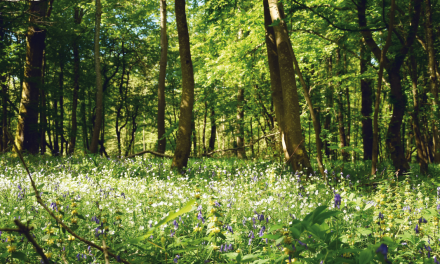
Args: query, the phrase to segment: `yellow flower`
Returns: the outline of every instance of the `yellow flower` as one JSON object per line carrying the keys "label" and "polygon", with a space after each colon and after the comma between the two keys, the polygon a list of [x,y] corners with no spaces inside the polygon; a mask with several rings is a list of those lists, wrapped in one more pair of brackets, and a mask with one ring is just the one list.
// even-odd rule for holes
{"label": "yellow flower", "polygon": [[165,237],[161,237],[161,241],[163,245],[166,241],[166,238]]}
{"label": "yellow flower", "polygon": [[215,201],[210,200],[209,203],[212,207],[215,203]]}
{"label": "yellow flower", "polygon": [[266,247],[263,247],[263,252],[267,252],[267,251]]}
{"label": "yellow flower", "polygon": [[72,224],[76,224],[78,220],[77,218],[72,218],[71,221]]}
{"label": "yellow flower", "polygon": [[13,236],[7,236],[7,241],[9,242],[13,242],[15,240]]}
{"label": "yellow flower", "polygon": [[214,216],[212,217],[210,217],[209,220],[211,222],[217,222],[218,220],[218,218]]}
{"label": "yellow flower", "polygon": [[9,253],[17,251],[16,250],[16,246],[14,246],[8,245],[7,248],[7,250]]}
{"label": "yellow flower", "polygon": [[293,239],[291,239],[293,238],[288,236],[284,238],[284,243],[287,244],[291,244]]}
{"label": "yellow flower", "polygon": [[297,261],[297,259],[296,258],[292,258],[291,261],[288,259],[285,261],[288,263],[293,263]]}
{"label": "yellow flower", "polygon": [[287,255],[291,254],[292,253],[294,252],[292,251],[287,248],[283,248],[284,253]]}
{"label": "yellow flower", "polygon": [[54,240],[52,239],[48,239],[47,242],[48,245],[52,245],[54,242]]}
{"label": "yellow flower", "polygon": [[236,253],[240,253],[241,251],[242,250],[238,249],[237,248]]}
{"label": "yellow flower", "polygon": [[116,220],[121,220],[121,217],[120,216],[116,216]]}
{"label": "yellow flower", "polygon": [[213,228],[211,232],[216,234],[220,232],[220,229],[218,227],[214,227],[216,228]]}
{"label": "yellow flower", "polygon": [[210,213],[214,213],[218,210],[216,208],[212,208],[210,212]]}
{"label": "yellow flower", "polygon": [[75,240],[75,237],[74,236],[68,235],[68,240],[71,241]]}
{"label": "yellow flower", "polygon": [[77,210],[75,209],[70,213],[73,215],[78,214]]}
{"label": "yellow flower", "polygon": [[213,248],[213,250],[217,250],[221,248],[220,247],[215,245],[216,244],[211,244],[211,245]]}
{"label": "yellow flower", "polygon": [[57,239],[58,244],[59,243],[63,243],[63,240],[61,239]]}
{"label": "yellow flower", "polygon": [[76,202],[72,202],[71,205],[71,207],[76,207],[77,205],[77,203]]}
{"label": "yellow flower", "polygon": [[196,194],[195,195],[194,197],[197,199],[200,199],[200,194],[198,193]]}
{"label": "yellow flower", "polygon": [[52,234],[56,231],[55,230],[49,227],[46,231],[48,234]]}
{"label": "yellow flower", "polygon": [[45,252],[45,256],[48,258],[51,258],[53,254],[50,252],[46,253]]}

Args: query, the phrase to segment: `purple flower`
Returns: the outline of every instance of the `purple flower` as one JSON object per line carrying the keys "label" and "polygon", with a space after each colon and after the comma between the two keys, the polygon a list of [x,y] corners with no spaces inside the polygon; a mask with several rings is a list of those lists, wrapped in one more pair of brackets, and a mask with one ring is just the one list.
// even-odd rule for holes
{"label": "purple flower", "polygon": [[419,232],[419,230],[418,223],[414,229],[417,235]]}
{"label": "purple flower", "polygon": [[265,226],[261,226],[263,227],[260,229],[259,235],[261,238],[264,234],[265,228],[266,230]]}
{"label": "purple flower", "polygon": [[427,223],[427,220],[421,217],[418,221],[420,222],[418,223]]}
{"label": "purple flower", "polygon": [[249,239],[248,245],[251,245],[252,241],[252,237],[251,239]]}
{"label": "purple flower", "polygon": [[250,231],[249,235],[247,236],[250,237],[252,238],[250,239],[254,239],[255,237],[253,231]]}
{"label": "purple flower", "polygon": [[301,242],[303,241],[298,240],[298,243],[302,246],[303,246],[307,249],[308,248],[306,243]]}
{"label": "purple flower", "polygon": [[388,248],[386,244],[382,244],[377,248],[376,253],[378,253],[382,254],[385,260],[387,259]]}
{"label": "purple flower", "polygon": [[336,206],[339,210],[340,208],[341,202],[341,198],[340,194],[335,194],[334,200],[335,204],[335,208]]}
{"label": "purple flower", "polygon": [[178,229],[179,226],[177,221],[175,220],[174,219],[173,224],[176,230],[177,229]]}
{"label": "purple flower", "polygon": [[440,264],[435,255],[434,257],[434,263],[436,264]]}
{"label": "purple flower", "polygon": [[174,263],[178,263],[178,259],[181,257],[178,255],[176,255],[174,259],[173,258]]}

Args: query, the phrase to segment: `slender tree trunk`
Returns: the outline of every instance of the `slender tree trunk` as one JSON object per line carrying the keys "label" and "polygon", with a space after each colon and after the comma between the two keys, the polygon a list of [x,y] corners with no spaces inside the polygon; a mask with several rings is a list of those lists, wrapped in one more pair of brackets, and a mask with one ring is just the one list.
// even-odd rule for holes
{"label": "slender tree trunk", "polygon": [[[373,129],[371,115],[373,113],[372,104],[372,95],[373,93],[371,80],[365,78],[361,78],[361,84],[362,104],[361,108],[362,122],[362,135],[364,155],[363,160],[372,160],[373,135]],[[368,62],[371,61],[371,53],[361,41],[361,52],[360,70],[361,74],[367,73]]]}
{"label": "slender tree trunk", "polygon": [[[347,146],[345,129],[344,122],[344,111],[342,95],[342,91],[338,91],[337,93],[338,113],[337,112],[338,126],[339,137],[340,143],[340,147],[343,148]],[[336,49],[336,60],[337,66],[336,75],[339,76],[341,75],[341,60],[340,49]],[[348,161],[349,157],[349,156],[345,149],[341,149],[341,151],[342,157],[344,161]]]}
{"label": "slender tree trunk", "polygon": [[434,50],[434,37],[433,28],[431,0],[425,0],[425,13],[426,33],[428,57],[428,65],[430,81],[431,92],[434,98],[433,101],[434,116],[433,127],[433,148],[435,153],[434,158],[435,163],[440,163],[440,136],[438,132],[439,128],[439,119],[438,108],[439,104],[438,91],[438,85],[436,73],[435,48]]}
{"label": "slender tree trunk", "polygon": [[[77,131],[77,117],[78,95],[79,88],[80,68],[80,61],[79,50],[78,39],[77,41],[78,36],[74,36],[73,45],[74,69],[73,91],[72,106],[71,129],[69,135],[69,145],[68,143],[69,148],[67,152],[71,156],[74,152],[76,143]],[[75,8],[75,22],[78,26],[81,22],[84,13],[83,9]]]}
{"label": "slender tree trunk", "polygon": [[237,133],[236,137],[237,143],[237,157],[240,159],[246,159],[246,150],[244,146],[245,145],[244,136],[244,89],[240,88],[239,90],[238,88],[237,101]]}
{"label": "slender tree trunk", "polygon": [[[351,132],[351,104],[350,95],[349,86],[346,86],[345,91],[345,95],[347,103],[346,120],[347,127],[346,134],[346,142],[347,146],[350,146]],[[347,53],[345,52],[343,58],[344,56],[344,74],[347,74]]]}
{"label": "slender tree trunk", "polygon": [[46,94],[44,85],[45,85],[46,63],[45,52],[45,48],[43,51],[42,76],[41,78],[42,78],[41,82],[42,84],[40,98],[40,106],[41,104],[40,113],[40,124],[41,128],[40,133],[40,154],[43,155],[46,153],[46,134],[47,120],[46,115],[47,111],[46,102]]}
{"label": "slender tree trunk", "polygon": [[32,154],[37,154],[39,150],[38,116],[39,92],[39,87],[41,84],[43,53],[46,34],[45,30],[39,27],[38,23],[46,16],[47,4],[47,0],[40,1],[29,1],[29,24],[26,36],[26,61],[24,73],[24,79],[20,107],[19,111],[17,129],[15,141],[19,151],[27,151]]}
{"label": "slender tree trunk", "polygon": [[179,42],[179,50],[182,73],[182,95],[181,100],[179,122],[176,147],[172,164],[172,167],[181,170],[184,166],[186,168],[191,148],[191,129],[192,115],[194,100],[194,79],[193,66],[191,58],[188,26],[185,11],[185,0],[175,0],[175,7],[176,19]]}
{"label": "slender tree trunk", "polygon": [[59,122],[59,126],[57,130],[60,136],[60,156],[64,155],[64,104],[64,76],[64,63],[62,60],[65,58],[61,58],[60,63],[59,87],[59,97],[60,111]]}
{"label": "slender tree trunk", "polygon": [[158,147],[157,151],[160,153],[165,153],[166,148],[165,125],[165,110],[166,106],[165,95],[165,85],[166,75],[167,59],[168,43],[166,29],[166,22],[167,15],[166,4],[166,0],[160,0],[161,27],[161,53],[159,75],[158,98],[158,114],[157,118],[158,132]]}
{"label": "slender tree trunk", "polygon": [[206,134],[207,117],[207,103],[205,100],[205,108],[203,124],[202,133],[202,140],[203,152],[205,155],[207,151],[206,146],[206,136],[205,138]]}
{"label": "slender tree trunk", "polygon": [[[333,101],[333,87],[331,83],[330,83],[326,90],[326,101],[327,107],[325,119],[324,128],[330,135],[327,136],[327,140],[325,142],[325,152],[328,158],[332,157],[331,156],[332,152],[329,147],[329,143],[328,138],[330,137],[331,133],[331,126],[330,128],[332,114],[330,110],[333,109],[334,104]],[[327,78],[332,78],[332,58],[330,55],[327,59],[327,63],[328,69],[327,68],[328,74]]]}
{"label": "slender tree trunk", "polygon": [[[115,127],[117,139],[117,144],[118,156],[121,157],[122,153],[121,136],[121,132],[127,123],[127,120],[125,123],[122,127],[119,127],[119,120],[121,119],[122,109],[127,98],[124,95],[123,87],[124,83],[124,76],[126,72],[126,64],[124,58],[125,53],[124,52],[124,43],[122,43],[122,52],[123,56],[122,60],[122,70],[121,79],[119,85],[119,100],[118,105],[116,110]],[[127,84],[126,91],[125,95],[126,94],[128,90],[128,86]]]}
{"label": "slender tree trunk", "polygon": [[410,71],[410,75],[412,83],[412,90],[414,106],[412,117],[413,130],[416,144],[418,161],[420,168],[420,173],[424,175],[428,174],[428,159],[424,147],[420,130],[419,120],[420,114],[419,101],[417,83],[417,66],[415,57],[412,54],[410,57],[410,63],[409,67]]}
{"label": "slender tree trunk", "polygon": [[94,126],[93,130],[93,134],[89,150],[93,154],[97,153],[98,149],[99,137],[103,116],[103,90],[101,74],[100,55],[99,36],[100,32],[101,14],[102,14],[101,9],[101,0],[95,0],[96,9],[95,16],[95,24],[94,47],[95,68],[96,78],[96,117]]}
{"label": "slender tree trunk", "polygon": [[59,124],[58,105],[58,92],[55,92],[53,95],[53,120],[53,133],[54,139],[53,144],[53,155],[56,156],[60,155],[59,140]]}
{"label": "slender tree trunk", "polygon": [[90,149],[89,148],[87,123],[86,114],[86,108],[85,93],[85,89],[82,89],[80,93],[81,105],[80,113],[81,115],[81,120],[82,132],[83,144],[84,154],[86,154],[86,150]]}
{"label": "slender tree trunk", "polygon": [[[287,151],[285,141],[284,143],[285,135],[284,110],[282,89],[278,59],[278,53],[277,49],[275,33],[274,28],[270,26],[272,23],[272,19],[270,15],[269,5],[268,0],[263,0],[264,10],[264,14],[266,35],[265,39],[267,51],[268,59],[268,63],[270,76],[272,97],[275,109],[276,121],[277,121],[280,134],[280,148],[283,152],[285,160],[289,160],[289,154]],[[258,126],[258,138],[260,130]],[[257,122],[260,121],[256,117]]]}
{"label": "slender tree trunk", "polygon": [[300,111],[295,76],[295,71],[293,67],[293,60],[291,54],[291,44],[286,30],[285,29],[286,27],[278,9],[278,0],[269,0],[269,8],[272,21],[281,21],[279,25],[274,26],[275,35],[278,55],[279,72],[281,79],[281,83],[283,94],[284,117],[285,121],[287,150],[289,154],[289,161],[294,171],[302,171],[308,174],[311,170],[310,162],[304,146],[301,128],[300,117]]}
{"label": "slender tree trunk", "polygon": [[196,158],[198,153],[197,150],[197,134],[195,120],[192,120],[191,124],[192,134],[193,151],[193,154]]}
{"label": "slender tree trunk", "polygon": [[133,145],[134,147],[135,134],[138,126],[137,125],[136,120],[138,113],[139,107],[140,106],[136,105],[134,111],[132,115],[132,121],[131,119],[132,125],[131,137],[127,148],[126,149],[125,156],[128,156],[130,148],[131,149]]}
{"label": "slender tree trunk", "polygon": [[211,125],[211,133],[209,143],[209,151],[213,151],[215,148],[215,143],[217,131],[216,131],[217,129],[215,121],[215,115],[214,106],[211,111],[211,119],[210,117]]}
{"label": "slender tree trunk", "polygon": [[[7,132],[8,128],[7,117],[8,113],[7,108],[8,90],[8,86],[7,85],[2,83],[1,85],[2,91],[2,152],[6,152],[7,148],[8,139]],[[0,80],[3,82],[4,82],[4,80]]]}

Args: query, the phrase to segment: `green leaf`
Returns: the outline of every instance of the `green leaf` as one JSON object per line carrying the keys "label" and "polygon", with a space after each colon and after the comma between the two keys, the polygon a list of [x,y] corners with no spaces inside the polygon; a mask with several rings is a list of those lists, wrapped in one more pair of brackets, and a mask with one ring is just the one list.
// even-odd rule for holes
{"label": "green leaf", "polygon": [[367,236],[371,234],[372,232],[371,230],[366,228],[360,227],[361,228],[357,228],[356,232],[357,232],[362,235],[365,236]]}
{"label": "green leaf", "polygon": [[176,218],[181,215],[189,212],[196,208],[193,206],[196,201],[196,199],[192,199],[182,208],[177,212],[172,213],[160,221],[154,226],[147,231],[147,233],[142,236],[128,240],[127,243],[132,243],[134,244],[146,239],[152,234],[154,230],[167,222],[168,222]]}
{"label": "green leaf", "polygon": [[298,239],[300,238],[301,232],[301,231],[294,227],[291,227],[289,230],[291,231],[293,238]]}
{"label": "green leaf", "polygon": [[373,253],[371,249],[367,248],[360,253],[359,258],[359,264],[370,264],[373,259]]}
{"label": "green leaf", "polygon": [[23,261],[27,261],[27,257],[26,254],[25,254],[21,252],[12,252],[12,258],[15,258]]}
{"label": "green leaf", "polygon": [[242,261],[246,261],[248,262],[256,260],[258,257],[259,256],[252,254],[251,254],[244,256],[242,259]]}
{"label": "green leaf", "polygon": [[274,225],[270,227],[269,226],[268,232],[272,232],[277,230],[283,228],[283,225]]}
{"label": "green leaf", "polygon": [[264,234],[266,235],[264,235],[260,238],[265,239],[263,238],[273,239],[275,240],[281,237],[280,235]]}
{"label": "green leaf", "polygon": [[273,22],[271,25],[268,26],[270,27],[278,26],[280,24],[281,20],[279,18],[274,21]]}

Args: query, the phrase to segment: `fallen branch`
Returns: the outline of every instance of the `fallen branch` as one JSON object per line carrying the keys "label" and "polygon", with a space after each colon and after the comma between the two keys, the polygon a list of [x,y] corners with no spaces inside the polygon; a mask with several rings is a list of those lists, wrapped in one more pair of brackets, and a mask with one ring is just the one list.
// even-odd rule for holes
{"label": "fallen branch", "polygon": [[259,141],[265,138],[273,136],[279,134],[279,132],[277,132],[275,133],[269,134],[259,138],[256,140],[251,142],[251,144],[235,148],[233,148],[217,150],[207,153],[203,154],[203,156],[210,156],[215,153],[220,152],[235,150],[244,149],[242,148],[250,147],[254,145]]}
{"label": "fallen branch", "polygon": [[[54,214],[46,205],[43,201],[36,187],[36,185],[26,164],[23,157],[21,152],[18,148],[14,140],[13,142],[13,146],[21,161],[26,171],[31,182],[31,185],[35,193],[35,196],[37,201],[53,219],[55,219],[57,223],[61,225],[66,231],[79,240],[84,243],[103,252],[104,252],[104,249],[94,243],[83,238],[78,235],[73,231],[57,217]],[[127,264],[131,263],[110,252],[108,252],[108,254],[120,262]],[[6,130],[7,136],[12,140],[14,139],[13,138],[9,132],[10,131]]]}
{"label": "fallen branch", "polygon": [[156,156],[169,158],[173,158],[173,156],[168,155],[153,151],[147,150],[144,151],[130,155],[125,157],[126,158],[132,158],[136,156],[142,155],[148,153],[152,154]]}

